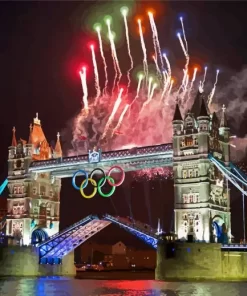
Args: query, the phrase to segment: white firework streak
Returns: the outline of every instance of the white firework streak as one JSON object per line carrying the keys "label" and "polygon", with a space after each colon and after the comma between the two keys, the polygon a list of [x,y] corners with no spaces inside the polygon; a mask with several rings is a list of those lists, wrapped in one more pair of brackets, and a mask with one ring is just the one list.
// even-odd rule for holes
{"label": "white firework streak", "polygon": [[158,35],[157,27],[156,26],[153,15],[152,13],[148,13],[151,25],[152,30],[154,33],[155,40],[157,48],[157,49],[160,59],[162,67],[162,69],[163,71],[164,67],[161,51]]}
{"label": "white firework streak", "polygon": [[86,69],[84,66],[81,72],[80,70],[80,75],[82,86],[83,93],[83,97],[84,109],[85,109],[87,113],[88,111],[88,92],[86,78]]}
{"label": "white firework streak", "polygon": [[127,19],[126,15],[122,16],[124,17],[125,30],[126,34],[126,39],[128,51],[128,53],[130,60],[131,65],[128,71],[127,72],[128,82],[127,89],[127,93],[131,82],[130,76],[130,72],[133,68],[133,59],[131,53],[130,47],[129,34]]}
{"label": "white firework streak", "polygon": [[208,105],[210,106],[212,102],[213,97],[215,93],[216,87],[218,80],[219,69],[218,71],[217,69],[216,73],[216,77],[214,85],[212,90],[208,98]]}
{"label": "white firework streak", "polygon": [[101,36],[100,29],[98,29],[97,32],[99,44],[99,47],[101,55],[103,61],[105,76],[105,85],[103,91],[104,94],[108,93],[107,92],[108,78],[107,69],[107,65],[106,60],[104,54],[102,40]]}
{"label": "white firework streak", "polygon": [[186,37],[185,32],[183,21],[183,19],[184,18],[180,17],[181,26],[182,26],[183,35],[186,47],[186,50],[188,54],[188,45]]}
{"label": "white firework streak", "polygon": [[114,39],[111,29],[110,22],[107,22],[108,31],[110,43],[111,45],[112,55],[115,62],[115,66],[118,73],[117,72],[118,76],[118,80],[117,85],[118,87],[122,74],[120,69],[119,62],[117,56],[114,40]]}
{"label": "white firework streak", "polygon": [[204,70],[204,75],[203,80],[201,84],[201,88],[204,89],[204,86],[206,78],[207,71],[207,67],[205,67]]}
{"label": "white firework streak", "polygon": [[162,98],[163,98],[169,86],[171,79],[170,75],[167,79],[165,84],[163,90],[161,97]]}
{"label": "white firework streak", "polygon": [[188,93],[188,99],[190,99],[190,95],[193,88],[194,80],[195,82],[197,72],[197,68],[195,68],[193,74],[193,75],[190,86]]}
{"label": "white firework streak", "polygon": [[[158,84],[154,83],[150,94],[149,100],[151,101],[153,97],[154,93],[155,88],[156,90],[157,85]],[[147,101],[147,103],[148,103],[148,102]]]}
{"label": "white firework streak", "polygon": [[141,44],[142,49],[143,53],[143,64],[144,72],[146,79],[146,83],[148,79],[148,72],[147,55],[146,48],[143,35],[141,23],[141,20],[138,20],[139,31]]}
{"label": "white firework streak", "polygon": [[135,98],[134,99],[131,104],[131,106],[134,102],[139,96],[140,89],[142,80],[143,80],[143,76],[141,75],[140,75],[138,80],[138,84]]}
{"label": "white firework streak", "polygon": [[170,96],[173,84],[174,84],[174,80],[171,80],[170,86],[168,91],[166,97],[165,96],[166,105],[169,105],[168,100]]}
{"label": "white firework streak", "polygon": [[184,75],[187,75],[189,62],[189,56],[186,50],[180,34],[179,32],[177,35],[179,39],[180,44],[184,53],[186,60],[185,68],[186,74],[184,71]]}
{"label": "white firework streak", "polygon": [[151,90],[152,83],[153,79],[152,77],[149,78],[148,89],[148,98],[149,98]]}
{"label": "white firework streak", "polygon": [[104,131],[101,138],[103,139],[105,137],[108,130],[111,124],[118,109],[120,105],[122,100],[121,96],[122,96],[123,89],[121,88],[119,92],[119,94],[114,105],[111,115],[110,115],[105,127]]}
{"label": "white firework streak", "polygon": [[97,64],[94,50],[94,46],[92,44],[91,46],[92,58],[94,70],[95,80],[95,86],[96,92],[95,103],[97,103],[97,101],[101,94],[100,86],[99,81],[99,77]]}
{"label": "white firework streak", "polygon": [[161,73],[157,60],[155,56],[153,56],[153,58],[156,68],[158,76],[159,75],[161,74]]}
{"label": "white firework streak", "polygon": [[124,116],[128,109],[130,105],[128,103],[124,108],[124,109],[121,114],[119,118],[119,120],[117,124],[112,133],[112,135],[119,129],[122,123]]}
{"label": "white firework streak", "polygon": [[169,76],[171,77],[171,68],[170,63],[168,59],[166,54],[163,54],[163,56],[165,60],[166,63]]}
{"label": "white firework streak", "polygon": [[187,77],[187,70],[183,69],[184,74],[182,82],[178,90],[177,95],[179,95],[181,89],[185,90],[184,89],[184,87]]}
{"label": "white firework streak", "polygon": [[189,76],[187,73],[184,86],[183,90],[184,88],[183,94],[182,92],[181,99],[183,100],[185,96],[188,89],[187,88],[189,81]]}

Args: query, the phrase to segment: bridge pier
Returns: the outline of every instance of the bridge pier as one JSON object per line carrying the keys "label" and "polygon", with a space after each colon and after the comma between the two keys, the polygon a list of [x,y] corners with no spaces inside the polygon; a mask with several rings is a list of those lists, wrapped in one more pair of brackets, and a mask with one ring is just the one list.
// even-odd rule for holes
{"label": "bridge pier", "polygon": [[[155,275],[155,280],[170,281],[180,281],[178,280],[187,281],[203,280],[216,281],[247,281],[247,252],[239,250],[235,251],[231,250],[223,250],[221,244],[215,243],[188,243],[176,242],[172,248],[170,248],[169,243],[162,241],[158,243],[157,254],[157,261]],[[172,249],[175,252],[172,254]]]}
{"label": "bridge pier", "polygon": [[31,276],[76,276],[76,269],[74,263],[74,252],[71,252],[62,258],[62,264],[55,265],[45,264],[39,264],[39,256],[38,249],[33,247],[17,246],[10,246],[6,247],[0,247],[0,276],[18,276],[22,277]]}

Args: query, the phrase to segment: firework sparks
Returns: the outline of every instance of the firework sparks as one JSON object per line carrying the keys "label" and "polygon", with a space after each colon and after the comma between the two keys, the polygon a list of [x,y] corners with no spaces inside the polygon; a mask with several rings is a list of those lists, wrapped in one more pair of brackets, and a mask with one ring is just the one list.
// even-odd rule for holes
{"label": "firework sparks", "polygon": [[216,77],[214,85],[210,94],[208,98],[208,105],[210,106],[212,104],[212,100],[215,93],[216,87],[218,80],[219,70],[217,70],[216,73]]}
{"label": "firework sparks", "polygon": [[130,45],[129,36],[129,32],[127,20],[128,9],[127,7],[123,7],[121,10],[122,15],[123,15],[125,27],[126,39],[128,51],[128,53],[130,60],[130,65],[131,63],[129,70],[127,72],[128,82],[127,89],[127,93],[131,82],[130,76],[130,72],[133,68],[133,59],[131,54]]}
{"label": "firework sparks", "polygon": [[141,20],[139,18],[138,21],[139,33],[140,37],[141,45],[143,53],[143,70],[146,78],[146,82],[148,78],[148,72],[147,55],[146,48],[143,35],[142,28]]}
{"label": "firework sparks", "polygon": [[95,82],[96,94],[95,103],[97,103],[97,101],[101,94],[100,86],[99,81],[99,77],[97,64],[95,54],[94,47],[92,44],[90,47],[91,49],[93,65],[95,78]]}
{"label": "firework sparks", "polygon": [[[130,61],[130,69],[126,72],[127,81],[126,85],[121,88],[119,84],[122,74],[120,68],[120,63],[117,58],[113,28],[110,16],[105,19],[108,34],[110,50],[113,62],[114,74],[113,88],[111,93],[107,92],[110,83],[107,76],[107,71],[110,66],[104,55],[102,39],[104,37],[100,24],[94,27],[97,33],[99,48],[99,53],[103,61],[105,76],[105,80],[104,89],[100,90],[98,68],[96,61],[97,56],[92,47],[92,58],[93,62],[96,93],[96,97],[89,97],[87,83],[87,73],[86,68],[83,68],[80,73],[83,95],[83,108],[74,121],[73,130],[73,140],[79,143],[75,148],[77,153],[83,154],[88,151],[89,147],[98,146],[105,150],[114,149],[119,149],[132,143],[132,146],[136,146],[155,145],[163,143],[170,143],[172,136],[172,119],[175,102],[182,102],[181,107],[181,113],[188,109],[188,100],[185,100],[185,95],[191,96],[196,93],[196,70],[189,81],[188,69],[189,61],[188,46],[184,31],[184,25],[182,22],[183,34],[183,38],[178,34],[179,41],[186,59],[186,63],[182,73],[183,74],[182,83],[174,83],[174,78],[171,77],[172,69],[169,61],[165,53],[160,57],[160,45],[156,26],[153,21],[153,17],[149,16],[152,31],[152,35],[157,54],[154,60],[156,67],[157,73],[152,73],[148,66],[147,51],[144,40],[141,20],[138,20],[137,28],[139,33],[140,43],[140,51],[143,55],[143,72],[138,72],[136,81],[137,87],[132,90],[133,81],[130,76],[134,61],[130,48],[131,43],[126,13],[122,11],[123,16],[128,54]],[[215,83],[209,97],[213,97],[218,79],[218,71]],[[204,84],[206,75],[205,69],[204,78],[200,85],[200,89]],[[163,62],[166,68],[166,70],[160,62],[160,58],[164,58]],[[113,91],[116,86],[119,87],[117,93]],[[83,137],[87,140],[77,141]],[[74,150],[70,152],[70,156],[74,154]],[[166,127],[166,132],[164,132],[164,124]],[[162,75],[162,81],[158,75]],[[118,130],[121,126],[121,132]]]}
{"label": "firework sparks", "polygon": [[95,29],[97,33],[99,45],[100,53],[103,61],[105,76],[105,85],[103,91],[104,94],[107,94],[108,78],[107,69],[107,65],[106,60],[104,54],[102,41],[101,32],[101,28],[98,24]]}

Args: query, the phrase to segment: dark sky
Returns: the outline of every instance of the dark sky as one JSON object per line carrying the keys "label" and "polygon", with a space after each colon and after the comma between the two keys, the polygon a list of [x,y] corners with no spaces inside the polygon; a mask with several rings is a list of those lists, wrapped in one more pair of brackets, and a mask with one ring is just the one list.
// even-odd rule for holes
{"label": "dark sky", "polygon": [[[57,132],[65,128],[68,121],[80,110],[82,93],[80,80],[77,71],[83,61],[88,59],[87,43],[96,37],[88,32],[85,25],[96,15],[104,14],[104,9],[93,1],[85,2],[42,2],[0,2],[0,61],[1,115],[0,119],[1,137],[0,151],[1,181],[6,177],[8,148],[11,142],[12,126],[16,126],[18,138],[27,139],[30,123],[38,110],[42,123],[48,141],[54,140]],[[136,14],[141,13],[148,7],[154,7],[158,11],[156,21],[158,28],[161,43],[170,48],[178,58],[175,62],[178,66],[185,61],[178,44],[175,34],[180,25],[177,17],[182,13],[185,17],[185,23],[191,57],[195,63],[206,63],[225,70],[239,71],[247,62],[246,45],[246,38],[247,26],[245,8],[246,3],[234,1],[230,2],[204,1],[191,2],[187,1],[156,2],[152,5],[146,1],[136,3]],[[114,213],[111,203],[104,200],[96,199],[89,201],[82,200],[79,193],[73,191],[70,180],[63,180],[63,187],[61,213],[62,227],[66,226],[91,213],[104,212]],[[164,215],[165,224],[166,228],[170,227],[172,216],[173,187],[171,182],[167,182],[149,184],[153,224],[156,225],[157,220],[155,216]],[[134,216],[141,220],[148,222],[148,216],[143,197],[143,183],[128,186],[133,187],[132,194]],[[113,198],[117,209],[121,215],[130,215],[125,198],[126,190],[119,188]],[[241,215],[233,214],[233,218],[239,219],[233,224],[234,232],[241,233]],[[236,213],[241,210],[240,195],[235,194],[233,202],[233,209]],[[114,8],[114,1],[107,1],[108,11]],[[166,209],[163,214],[160,208],[160,203],[166,203]],[[109,236],[117,235],[117,231],[108,231]],[[164,189],[162,194],[160,185]],[[127,0],[123,5],[129,4]]]}

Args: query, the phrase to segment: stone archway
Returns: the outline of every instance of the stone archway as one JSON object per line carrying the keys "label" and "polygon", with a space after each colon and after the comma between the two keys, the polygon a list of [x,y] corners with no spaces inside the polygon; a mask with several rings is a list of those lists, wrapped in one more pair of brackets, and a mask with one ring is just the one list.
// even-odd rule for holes
{"label": "stone archway", "polygon": [[39,244],[47,240],[48,240],[49,237],[47,233],[44,229],[36,228],[38,229],[36,229],[32,232],[31,239],[31,244],[34,245]]}
{"label": "stone archway", "polygon": [[227,231],[226,225],[224,220],[221,216],[217,215],[215,215],[212,219],[212,224],[213,232],[214,242],[221,243],[226,243],[228,242]]}

